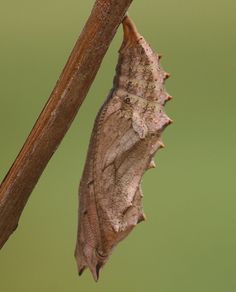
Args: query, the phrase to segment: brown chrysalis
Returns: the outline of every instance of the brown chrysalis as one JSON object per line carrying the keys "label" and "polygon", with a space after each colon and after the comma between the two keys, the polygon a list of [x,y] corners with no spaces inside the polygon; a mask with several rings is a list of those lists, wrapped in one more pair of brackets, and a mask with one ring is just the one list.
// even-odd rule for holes
{"label": "brown chrysalis", "polygon": [[124,39],[120,50],[118,63],[112,89],[96,118],[93,130],[84,170],[79,189],[79,216],[78,233],[75,254],[80,275],[87,266],[91,271],[96,282],[99,276],[99,271],[104,265],[111,254],[113,249],[121,240],[125,238],[136,225],[145,218],[141,205],[142,193],[140,185],[142,176],[146,170],[155,166],[153,159],[155,152],[162,147],[161,134],[163,130],[171,121],[164,112],[163,107],[166,101],[171,98],[164,89],[164,81],[169,75],[162,70],[159,63],[160,58],[150,47],[141,35],[140,36],[130,18],[126,16],[123,21]]}

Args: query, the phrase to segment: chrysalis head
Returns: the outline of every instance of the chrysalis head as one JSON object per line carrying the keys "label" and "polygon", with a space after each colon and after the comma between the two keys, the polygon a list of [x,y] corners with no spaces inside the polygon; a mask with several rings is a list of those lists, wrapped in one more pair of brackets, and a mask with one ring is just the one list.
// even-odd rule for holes
{"label": "chrysalis head", "polygon": [[123,21],[124,37],[122,45],[119,51],[120,55],[117,69],[117,74],[114,80],[115,86],[125,92],[141,97],[150,101],[156,101],[163,105],[166,101],[170,99],[169,95],[165,91],[164,86],[164,82],[169,76],[160,66],[160,56],[154,52],[145,40],[138,32],[134,24],[130,18],[126,16]]}

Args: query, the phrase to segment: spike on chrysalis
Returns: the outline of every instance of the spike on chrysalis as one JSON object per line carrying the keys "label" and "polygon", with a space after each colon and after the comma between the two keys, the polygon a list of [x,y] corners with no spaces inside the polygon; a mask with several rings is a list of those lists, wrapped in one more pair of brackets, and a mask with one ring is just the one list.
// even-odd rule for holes
{"label": "spike on chrysalis", "polygon": [[150,163],[148,167],[148,169],[151,169],[156,167],[156,165],[154,159],[151,159]]}
{"label": "spike on chrysalis", "polygon": [[171,74],[166,72],[164,74],[164,78],[165,80],[169,78],[170,78]]}

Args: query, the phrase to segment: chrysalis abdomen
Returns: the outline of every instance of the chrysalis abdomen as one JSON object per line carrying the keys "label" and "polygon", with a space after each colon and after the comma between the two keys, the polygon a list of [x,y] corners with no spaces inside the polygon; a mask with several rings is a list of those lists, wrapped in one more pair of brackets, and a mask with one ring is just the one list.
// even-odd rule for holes
{"label": "chrysalis abdomen", "polygon": [[142,193],[140,185],[142,176],[146,170],[155,166],[153,159],[155,152],[162,147],[161,134],[163,130],[171,121],[164,112],[163,107],[166,101],[171,98],[164,89],[164,81],[169,75],[162,70],[159,63],[159,57],[139,34],[130,18],[126,17],[123,22],[124,34],[124,40],[119,53],[119,58],[113,88],[97,116],[94,126],[84,171],[80,184],[79,196],[80,200],[78,234],[75,254],[80,275],[86,267],[90,269],[96,281],[98,279],[99,271],[106,262],[117,243],[126,237],[137,224],[145,218],[141,205]]}

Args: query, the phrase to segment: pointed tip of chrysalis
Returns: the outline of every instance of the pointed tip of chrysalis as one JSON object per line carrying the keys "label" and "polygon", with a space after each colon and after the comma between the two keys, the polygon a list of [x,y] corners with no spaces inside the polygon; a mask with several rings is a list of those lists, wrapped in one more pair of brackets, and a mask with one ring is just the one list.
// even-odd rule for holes
{"label": "pointed tip of chrysalis", "polygon": [[137,30],[137,29],[134,23],[131,18],[127,15],[126,14],[122,22],[124,35],[123,40],[123,42],[120,51],[121,52],[126,49],[128,48],[138,41],[141,37]]}
{"label": "pointed tip of chrysalis", "polygon": [[101,267],[102,266],[98,263],[96,266],[96,280],[97,282],[99,278],[99,274]]}
{"label": "pointed tip of chrysalis", "polygon": [[78,272],[78,273],[80,277],[83,273],[85,269],[85,265],[84,267],[80,268]]}
{"label": "pointed tip of chrysalis", "polygon": [[95,266],[91,267],[89,267],[93,276],[95,282],[98,282],[99,278],[100,271],[102,267],[103,264],[98,262]]}

